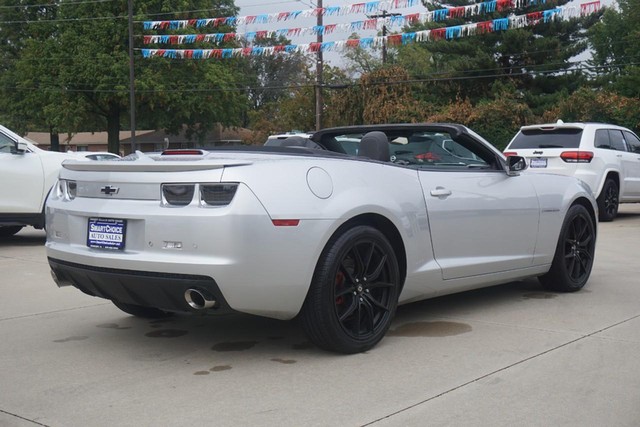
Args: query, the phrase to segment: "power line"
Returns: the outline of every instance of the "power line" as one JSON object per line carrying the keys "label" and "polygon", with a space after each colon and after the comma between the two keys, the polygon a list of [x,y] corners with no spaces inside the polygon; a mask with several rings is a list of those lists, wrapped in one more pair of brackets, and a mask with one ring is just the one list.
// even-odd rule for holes
{"label": "power line", "polygon": [[20,9],[42,7],[60,7],[70,5],[77,5],[97,3],[114,2],[118,0],[82,0],[84,1],[74,2],[52,3],[43,4],[27,5],[20,4],[18,5],[0,5],[0,9]]}
{"label": "power line", "polygon": [[[534,76],[549,74],[569,74],[578,71],[617,68],[640,65],[640,62],[630,62],[625,64],[601,66],[585,66],[568,69],[561,69],[530,71],[524,71],[508,74],[494,74],[475,76],[438,77],[392,81],[378,81],[365,84],[358,82],[353,82],[341,84],[324,84],[323,88],[338,90],[361,86],[367,87],[374,86],[390,86],[404,84],[418,84],[438,82],[473,80],[492,78],[507,78],[527,76]],[[204,88],[197,87],[173,89],[141,89],[135,91],[138,93],[196,93],[245,92],[259,90],[281,90],[312,89],[316,87],[316,83],[305,83],[305,84],[271,86],[252,86],[217,88]],[[74,89],[49,86],[17,87],[4,86],[4,90],[22,91],[49,90],[62,92],[81,93],[128,93],[128,89]]]}
{"label": "power line", "polygon": [[[560,61],[541,64],[536,64],[524,66],[522,65],[515,65],[507,67],[482,68],[478,69],[449,70],[435,71],[425,74],[426,77],[430,77],[445,76],[449,74],[464,74],[494,72],[503,70],[506,71],[511,71],[524,68],[528,70],[531,74],[535,72],[547,72],[542,68],[551,67],[557,67],[550,71],[571,71],[577,68],[570,68],[580,64],[588,64],[590,60],[582,60],[578,61],[566,62]],[[593,67],[604,68],[621,68],[630,65],[637,65],[633,61],[615,65],[610,64],[606,65],[598,65]],[[122,85],[122,80],[114,76],[109,80],[113,80],[115,84]],[[623,60],[635,58],[633,55],[619,57]],[[81,86],[93,87],[93,85],[89,85],[75,84]],[[33,59],[30,61],[37,61],[40,59]],[[10,59],[14,61],[19,59]],[[502,73],[508,76],[508,73]]]}

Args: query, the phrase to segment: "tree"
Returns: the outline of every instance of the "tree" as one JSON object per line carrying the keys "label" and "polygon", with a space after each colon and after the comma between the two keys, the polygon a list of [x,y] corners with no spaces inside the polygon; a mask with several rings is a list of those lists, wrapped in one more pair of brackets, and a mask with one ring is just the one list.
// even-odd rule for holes
{"label": "tree", "polygon": [[[62,0],[58,5],[54,20],[43,19],[32,26],[45,25],[54,30],[35,35],[32,31],[32,42],[18,46],[19,58],[12,64],[14,85],[25,91],[42,91],[48,96],[36,97],[28,104],[33,110],[47,112],[47,118],[62,130],[70,132],[108,129],[109,151],[119,152],[119,132],[129,116],[129,72],[127,10],[127,2],[122,0],[111,2],[75,2]],[[177,133],[187,126],[187,134],[197,139],[203,137],[216,123],[229,124],[239,123],[246,107],[242,84],[242,72],[243,60],[174,60],[162,58],[143,59],[136,55],[136,99],[138,118],[147,125]],[[172,12],[162,0],[141,0],[135,2],[136,19],[151,17],[158,20],[192,18],[188,13]],[[216,0],[213,5],[209,1],[194,0],[170,6],[179,9],[205,11],[214,16],[233,16],[238,12],[232,0]],[[137,29],[136,47],[142,44],[140,25]],[[208,28],[190,28],[194,32],[204,32]],[[232,29],[216,27],[220,32]],[[161,30],[169,34],[173,30]]]}
{"label": "tree", "polygon": [[600,78],[596,79],[596,83],[606,87],[610,85],[614,90],[622,95],[633,97],[640,97],[640,48],[638,41],[640,37],[640,30],[637,23],[640,18],[640,0],[618,0],[619,11],[609,7],[600,21],[589,30],[589,40],[593,48],[592,64],[603,67]]}
{"label": "tree", "polygon": [[[541,111],[549,102],[547,98],[562,88],[566,88],[571,92],[576,90],[585,79],[580,71],[568,72],[574,65],[572,59],[587,49],[584,30],[596,22],[596,17],[591,16],[580,19],[557,20],[524,28],[490,32],[449,40],[444,39],[398,47],[397,62],[406,66],[412,78],[434,81],[426,88],[415,92],[419,98],[431,103],[446,103],[462,95],[474,102],[491,97],[494,83],[499,80],[509,80],[516,91],[526,93],[527,101],[532,109]],[[508,15],[506,10],[461,18],[454,18],[444,21],[415,24],[405,31],[418,31],[492,20]],[[519,15],[538,12],[551,6],[532,1],[528,6],[509,9],[509,13]],[[441,4],[423,0],[423,4],[430,10],[444,9]],[[463,6],[470,3],[465,0],[453,0],[446,3],[452,6]],[[565,4],[568,0],[560,0],[557,5]]]}
{"label": "tree", "polygon": [[[382,67],[382,59],[375,55],[377,49],[366,49],[358,45],[347,50],[343,54],[346,66],[344,68],[347,75],[351,78],[357,78],[365,74],[373,72]],[[349,36],[349,39],[353,39],[360,38],[358,34],[354,33]]]}
{"label": "tree", "polygon": [[327,110],[327,120],[334,125],[365,124],[409,122],[417,121],[426,116],[422,107],[413,98],[408,81],[408,73],[400,66],[386,66],[370,72],[363,74],[355,85],[350,85],[334,95],[330,102],[330,106]]}
{"label": "tree", "polygon": [[55,37],[57,29],[52,22],[57,16],[57,8],[55,4],[45,5],[36,0],[8,0],[0,8],[0,121],[16,131],[23,132],[34,127],[50,130],[52,149],[57,150],[58,144],[58,124],[61,112],[59,108],[43,108],[44,105],[51,105],[58,97],[56,92],[50,89],[56,77],[56,70],[50,61],[49,52],[38,48],[38,42]]}

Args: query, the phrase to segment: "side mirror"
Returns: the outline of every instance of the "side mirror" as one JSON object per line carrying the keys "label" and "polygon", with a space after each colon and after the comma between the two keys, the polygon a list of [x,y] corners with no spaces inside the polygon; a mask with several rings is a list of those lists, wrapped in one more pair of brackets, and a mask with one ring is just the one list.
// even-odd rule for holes
{"label": "side mirror", "polygon": [[19,154],[17,155],[23,154],[28,151],[28,147],[27,144],[21,141],[15,141],[11,151],[12,154]]}
{"label": "side mirror", "polygon": [[523,170],[527,169],[527,164],[525,158],[520,156],[507,156],[507,175],[512,176],[517,176]]}

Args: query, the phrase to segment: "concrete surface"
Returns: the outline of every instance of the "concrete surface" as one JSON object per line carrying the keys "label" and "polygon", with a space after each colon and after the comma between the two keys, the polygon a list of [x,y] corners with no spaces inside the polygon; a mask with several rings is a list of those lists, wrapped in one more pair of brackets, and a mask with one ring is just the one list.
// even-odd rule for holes
{"label": "concrete surface", "polygon": [[342,356],[323,352],[308,343],[297,324],[241,315],[208,318],[179,316],[154,322],[130,317],[103,300],[87,296],[73,288],[58,289],[51,280],[45,256],[43,232],[27,229],[0,244],[0,426],[237,426],[515,426],[640,426],[640,264],[640,205],[622,205],[620,218],[612,223],[601,223],[594,270],[586,289],[574,294],[545,293],[535,279],[401,306],[389,334],[375,349],[360,355]]}

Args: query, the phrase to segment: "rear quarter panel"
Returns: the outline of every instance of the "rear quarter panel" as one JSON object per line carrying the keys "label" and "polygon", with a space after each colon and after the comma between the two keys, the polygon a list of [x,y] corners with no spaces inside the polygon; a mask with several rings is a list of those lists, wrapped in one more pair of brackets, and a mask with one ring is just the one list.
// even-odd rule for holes
{"label": "rear quarter panel", "polygon": [[[311,278],[317,261],[330,238],[346,222],[361,215],[372,214],[383,216],[393,223],[403,240],[407,257],[407,277],[400,300],[412,299],[419,295],[428,295],[434,292],[428,285],[441,280],[441,271],[434,260],[429,231],[429,223],[423,194],[418,178],[417,171],[393,165],[354,159],[302,159],[293,158],[286,160],[278,160],[277,164],[262,162],[247,168],[225,168],[222,181],[243,181],[254,192],[272,219],[329,220],[331,224],[320,239],[308,242],[307,255],[313,262],[306,276]],[[312,193],[308,180],[309,172],[313,167],[325,171],[331,182],[331,194],[324,199]]]}

